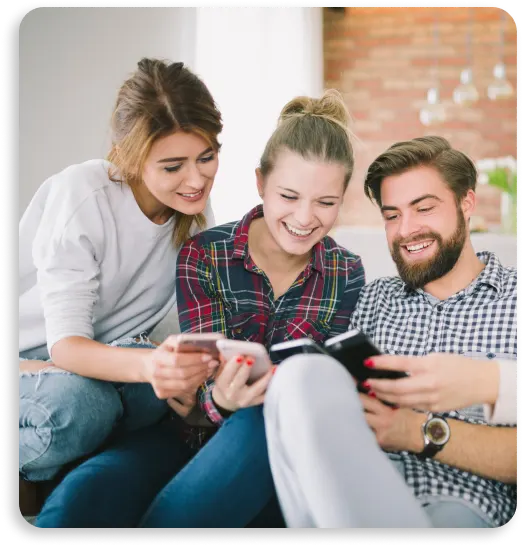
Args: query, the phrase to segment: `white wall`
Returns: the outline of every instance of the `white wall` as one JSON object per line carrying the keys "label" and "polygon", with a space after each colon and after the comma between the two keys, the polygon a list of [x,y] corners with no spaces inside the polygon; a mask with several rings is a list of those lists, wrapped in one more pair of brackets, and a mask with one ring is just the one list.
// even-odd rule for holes
{"label": "white wall", "polygon": [[220,159],[220,166],[211,198],[218,224],[238,219],[260,201],[255,184],[255,171],[266,143],[275,127],[281,108],[294,97],[301,94],[319,96],[323,88],[322,40],[322,8],[197,8],[195,68],[208,85],[223,114],[224,129],[220,140],[223,144]]}
{"label": "white wall", "polygon": [[106,156],[109,148],[109,122],[119,86],[135,67],[140,58],[149,56],[184,61],[192,66],[194,59],[195,8],[40,8],[30,12],[21,23],[19,36],[20,44],[19,82],[20,104],[19,191],[19,216],[23,212],[37,188],[47,177],[73,163]]}
{"label": "white wall", "polygon": [[212,194],[213,206],[218,224],[239,218],[260,201],[256,192],[254,172],[268,138],[275,127],[279,112],[286,102],[298,94],[320,95],[323,83],[322,52],[322,8],[40,8],[28,13],[20,26],[20,217],[39,185],[49,176],[73,163],[106,156],[109,148],[109,121],[118,89],[141,57],[149,56],[183,61],[204,79],[223,113],[224,127],[220,140],[223,144],[220,168]]}

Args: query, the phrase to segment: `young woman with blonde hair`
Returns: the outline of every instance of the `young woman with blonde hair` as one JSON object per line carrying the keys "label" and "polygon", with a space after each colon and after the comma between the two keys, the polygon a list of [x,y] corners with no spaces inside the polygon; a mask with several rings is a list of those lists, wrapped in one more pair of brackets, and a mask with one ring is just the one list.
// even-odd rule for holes
{"label": "young woman with blonde hair", "polygon": [[[247,213],[243,219],[201,232],[184,245],[178,257],[177,302],[182,332],[220,332],[228,338],[259,342],[268,348],[275,343],[307,336],[318,342],[345,331],[365,278],[360,258],[340,246],[327,235],[335,224],[354,165],[347,109],[339,92],[329,90],[319,100],[300,96],[284,106],[276,129],[269,139],[256,172],[256,184],[263,203]],[[204,445],[188,447],[188,463],[184,467],[172,456],[178,454],[176,443],[159,430],[127,438],[78,467],[50,497],[36,523],[40,527],[234,527],[274,525],[280,520],[267,518],[274,506],[274,489],[269,466],[261,405],[271,378],[271,370],[253,384],[247,382],[252,361],[249,356],[238,356],[225,363],[222,369],[199,389],[199,405],[210,426],[205,436],[196,431],[195,439],[208,439]]]}

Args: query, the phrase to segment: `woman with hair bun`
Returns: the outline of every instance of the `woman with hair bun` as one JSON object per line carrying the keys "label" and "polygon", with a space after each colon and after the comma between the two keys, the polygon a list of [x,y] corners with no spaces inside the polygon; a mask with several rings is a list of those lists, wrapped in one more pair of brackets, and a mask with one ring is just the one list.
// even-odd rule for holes
{"label": "woman with hair bun", "polygon": [[[203,231],[187,241],[179,252],[176,285],[181,332],[219,332],[231,339],[255,341],[268,347],[279,342],[307,336],[320,344],[327,338],[346,331],[365,278],[360,258],[339,245],[328,235],[336,221],[354,166],[349,114],[340,94],[330,89],[320,98],[296,97],[283,108],[277,127],[267,143],[256,172],[256,184],[262,202],[240,220]],[[276,523],[269,512],[275,509],[275,494],[268,459],[261,405],[273,371],[251,384],[247,384],[252,359],[240,355],[223,364],[220,371],[199,388],[199,407],[212,428],[206,428],[207,435],[196,430],[194,438],[208,440],[189,447],[192,457],[188,464],[165,481],[169,466],[174,467],[159,450],[161,432],[145,437],[129,438],[74,470],[68,490],[58,488],[50,497],[36,526],[217,527],[259,526]],[[164,480],[153,496],[151,492],[155,486]],[[90,503],[94,498],[102,503]]]}

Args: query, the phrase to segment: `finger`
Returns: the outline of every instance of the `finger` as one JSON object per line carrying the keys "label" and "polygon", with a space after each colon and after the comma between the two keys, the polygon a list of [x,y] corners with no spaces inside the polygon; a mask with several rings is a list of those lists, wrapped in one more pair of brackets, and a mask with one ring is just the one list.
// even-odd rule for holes
{"label": "finger", "polygon": [[420,357],[397,355],[376,355],[367,359],[364,364],[370,368],[375,368],[381,370],[385,370],[400,371],[412,373],[417,371],[419,369],[420,361]]}
{"label": "finger", "polygon": [[247,365],[245,359],[233,377],[227,389],[227,393],[228,397],[233,399],[237,399],[240,393],[247,388],[247,382],[252,369],[252,365]]}
{"label": "finger", "polygon": [[423,397],[429,393],[435,391],[435,386],[431,376],[426,374],[417,374],[404,378],[394,380],[378,379],[369,379],[368,383],[371,389],[376,393],[379,398],[387,397],[388,399],[392,397],[418,396]]}
{"label": "finger", "polygon": [[215,361],[210,354],[201,352],[195,353],[183,353],[176,351],[170,352],[163,348],[155,350],[155,354],[154,359],[155,363],[166,366],[181,368],[204,364],[207,368]]}
{"label": "finger", "polygon": [[240,355],[232,358],[224,364],[217,379],[220,381],[220,385],[225,389],[232,383],[233,379],[244,361],[244,357]]}
{"label": "finger", "polygon": [[276,369],[273,367],[254,383],[247,387],[244,394],[245,400],[250,402],[250,404],[254,404],[253,401],[263,395],[264,395]]}
{"label": "finger", "polygon": [[167,401],[169,406],[179,415],[183,417],[184,417],[188,416],[191,411],[193,407],[190,407],[182,404],[173,398],[168,398]]}
{"label": "finger", "polygon": [[366,412],[377,414],[383,413],[385,408],[386,410],[388,407],[378,400],[377,396],[371,396],[363,393],[359,393],[359,397],[361,401],[363,407]]}
{"label": "finger", "polygon": [[181,380],[190,379],[195,376],[202,376],[206,377],[210,376],[210,370],[206,365],[198,364],[199,365],[190,366],[183,368],[161,365],[156,367],[153,373],[153,377],[158,379],[175,380]]}

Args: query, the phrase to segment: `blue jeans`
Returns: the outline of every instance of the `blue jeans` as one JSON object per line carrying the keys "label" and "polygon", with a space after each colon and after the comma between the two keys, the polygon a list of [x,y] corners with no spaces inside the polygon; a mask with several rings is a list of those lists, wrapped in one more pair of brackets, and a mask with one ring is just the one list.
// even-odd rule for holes
{"label": "blue jeans", "polygon": [[282,526],[283,522],[276,500],[268,459],[262,411],[260,406],[235,412],[195,456],[178,438],[171,422],[160,424],[128,435],[106,450],[88,460],[70,473],[49,497],[35,523],[37,527],[49,528],[62,527],[211,527]]}
{"label": "blue jeans", "polygon": [[[51,480],[60,472],[63,466],[95,451],[112,435],[124,431],[131,431],[158,422],[167,412],[169,408],[166,401],[157,398],[150,384],[127,384],[90,379],[60,369],[50,368],[34,373],[20,372],[19,383],[19,472],[23,478],[33,481]],[[112,344],[127,347],[155,347],[147,343],[136,343],[128,339]]]}

